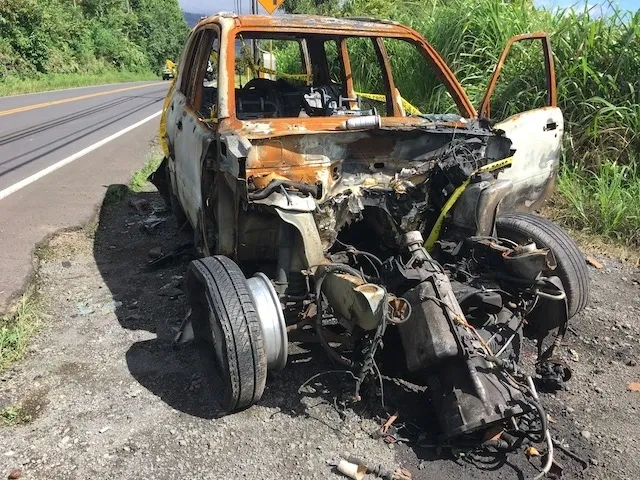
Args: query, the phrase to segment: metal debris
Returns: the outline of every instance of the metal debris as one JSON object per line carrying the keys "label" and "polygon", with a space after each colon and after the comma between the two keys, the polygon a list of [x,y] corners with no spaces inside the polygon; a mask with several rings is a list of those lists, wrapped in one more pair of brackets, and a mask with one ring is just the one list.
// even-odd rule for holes
{"label": "metal debris", "polygon": [[407,470],[402,468],[394,470],[389,470],[381,465],[379,465],[372,467],[368,466],[361,460],[352,456],[344,457],[337,466],[338,470],[346,476],[353,479],[362,480],[367,473],[386,480],[412,480],[412,474]]}

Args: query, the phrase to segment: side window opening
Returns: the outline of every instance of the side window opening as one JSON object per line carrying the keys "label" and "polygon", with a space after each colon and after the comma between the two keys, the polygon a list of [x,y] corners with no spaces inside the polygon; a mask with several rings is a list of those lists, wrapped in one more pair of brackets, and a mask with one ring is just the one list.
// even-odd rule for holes
{"label": "side window opening", "polygon": [[210,44],[207,55],[204,58],[204,63],[201,68],[204,70],[202,76],[202,81],[199,85],[200,89],[200,98],[199,113],[203,118],[216,119],[218,114],[217,109],[218,78],[219,40],[218,31],[211,31]]}
{"label": "side window opening", "polygon": [[197,69],[197,53],[200,46],[202,35],[202,31],[198,31],[195,35],[190,45],[188,52],[186,53],[185,60],[182,71],[183,71],[183,75],[181,79],[180,90],[188,99],[189,98],[190,88],[193,83],[192,81]]}
{"label": "side window opening", "polygon": [[543,43],[539,39],[518,41],[511,45],[501,69],[490,99],[490,105],[491,119],[504,119],[512,115],[522,112],[522,106],[526,104],[527,110],[537,109],[550,105],[550,89],[547,78],[544,73],[547,69],[543,47]]}
{"label": "side window opening", "polygon": [[459,113],[459,110],[448,90],[432,66],[426,59],[418,46],[406,40],[391,38],[384,38],[383,41],[388,58],[396,88],[400,94],[406,115]]}
{"label": "side window opening", "polygon": [[350,62],[352,79],[355,93],[358,98],[359,109],[384,116],[387,114],[386,109],[386,93],[384,69],[379,60],[374,44],[376,38],[347,38],[346,43]]}

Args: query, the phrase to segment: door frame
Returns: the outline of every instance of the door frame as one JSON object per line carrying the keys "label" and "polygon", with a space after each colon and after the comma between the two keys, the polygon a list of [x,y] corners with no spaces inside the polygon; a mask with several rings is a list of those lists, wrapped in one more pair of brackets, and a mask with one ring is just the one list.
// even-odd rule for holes
{"label": "door frame", "polygon": [[505,61],[513,44],[517,42],[526,41],[541,41],[542,45],[546,70],[547,92],[547,106],[553,107],[557,107],[557,90],[555,74],[555,67],[551,47],[550,39],[547,33],[543,32],[537,32],[533,33],[517,35],[510,38],[506,44],[493,73],[482,101],[478,110],[478,118],[489,119],[491,113],[490,106],[490,102]]}

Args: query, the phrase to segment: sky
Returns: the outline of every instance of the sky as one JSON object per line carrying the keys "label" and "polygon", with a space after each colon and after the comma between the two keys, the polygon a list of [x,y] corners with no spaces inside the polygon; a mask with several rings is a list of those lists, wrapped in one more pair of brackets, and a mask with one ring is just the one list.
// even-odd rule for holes
{"label": "sky", "polygon": [[[209,14],[215,13],[221,11],[234,11],[235,0],[178,0],[181,6],[184,11],[196,13]],[[581,6],[585,3],[574,0],[535,0],[536,4],[542,6],[551,8],[556,7],[568,7],[577,4]],[[634,11],[640,9],[640,0],[617,0],[612,3],[617,3],[622,9]],[[250,0],[241,0],[242,8],[242,13],[250,13]],[[608,5],[608,0],[587,0],[590,5],[604,4]]]}
{"label": "sky", "polygon": [[[179,0],[180,5],[184,11],[196,13],[210,14],[222,11],[234,11],[235,0]],[[242,13],[250,13],[250,0],[242,0],[242,6],[243,10]],[[263,10],[261,13],[265,13]]]}

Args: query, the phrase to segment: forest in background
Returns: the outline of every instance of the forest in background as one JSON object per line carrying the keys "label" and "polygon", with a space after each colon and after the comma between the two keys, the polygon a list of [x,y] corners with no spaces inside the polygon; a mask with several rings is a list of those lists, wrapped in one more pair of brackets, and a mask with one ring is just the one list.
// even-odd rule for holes
{"label": "forest in background", "polygon": [[[177,59],[189,31],[177,0],[0,0],[0,93],[11,93],[11,87],[26,83],[49,82],[56,86],[55,78],[62,83],[67,79],[74,83],[89,84],[92,80],[102,84],[113,78],[121,78],[125,80],[157,77],[167,58]],[[102,76],[106,81],[100,82]]]}

